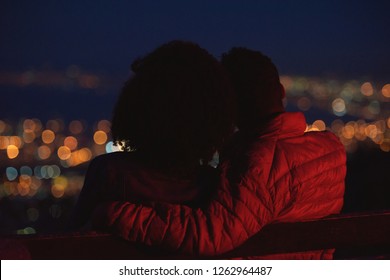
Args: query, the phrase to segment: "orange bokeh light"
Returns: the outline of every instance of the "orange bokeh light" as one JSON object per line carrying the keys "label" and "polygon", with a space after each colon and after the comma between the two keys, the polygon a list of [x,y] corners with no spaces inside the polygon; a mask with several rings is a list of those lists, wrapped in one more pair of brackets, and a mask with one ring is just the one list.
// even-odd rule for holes
{"label": "orange bokeh light", "polygon": [[64,146],[68,147],[71,150],[75,150],[77,147],[78,146],[78,142],[76,138],[72,136],[69,136],[64,139]]}
{"label": "orange bokeh light", "polygon": [[30,192],[30,187],[32,182],[32,178],[28,175],[21,175],[19,178],[19,183],[17,186],[18,191],[19,195],[24,196],[28,195]]}
{"label": "orange bokeh light", "polygon": [[372,84],[370,82],[366,82],[362,84],[360,89],[362,94],[366,96],[370,96],[373,95],[374,91]]}
{"label": "orange bokeh light", "polygon": [[390,84],[385,84],[382,89],[382,95],[387,98],[390,98]]}
{"label": "orange bokeh light", "polygon": [[19,154],[19,148],[17,146],[13,145],[8,145],[7,150],[7,155],[9,159],[13,159],[17,157]]}
{"label": "orange bokeh light", "polygon": [[345,137],[347,139],[352,139],[354,137],[355,133],[355,131],[354,126],[353,126],[349,124],[347,125],[342,129],[342,133],[343,137]]}
{"label": "orange bokeh light", "polygon": [[44,130],[42,133],[42,140],[45,144],[49,144],[53,142],[55,139],[55,133],[51,130]]}
{"label": "orange bokeh light", "polygon": [[80,122],[82,121],[74,120],[70,122],[69,126],[69,130],[71,133],[76,135],[81,133],[82,132],[84,128],[83,129],[83,124]]}
{"label": "orange bokeh light", "polygon": [[36,137],[36,135],[34,131],[24,131],[23,134],[23,141],[26,143],[30,143],[34,142],[34,141]]}
{"label": "orange bokeh light", "polygon": [[104,131],[105,133],[109,133],[111,129],[111,125],[110,121],[106,120],[101,120],[99,121],[97,126],[98,130]]}
{"label": "orange bokeh light", "polygon": [[390,141],[388,138],[386,142],[386,140],[381,143],[380,145],[380,149],[385,152],[390,152]]}
{"label": "orange bokeh light", "polygon": [[86,148],[84,148],[78,151],[78,156],[80,160],[80,161],[85,162],[89,161],[92,157],[92,153],[90,149]]}
{"label": "orange bokeh light", "polygon": [[8,145],[10,144],[9,142],[9,138],[5,136],[0,136],[0,149],[7,149]]}
{"label": "orange bokeh light", "polygon": [[71,156],[71,151],[68,147],[64,146],[63,146],[59,147],[59,148],[57,152],[58,157],[62,160],[66,160],[70,158]]}
{"label": "orange bokeh light", "polygon": [[10,137],[9,138],[9,143],[10,145],[14,145],[19,148],[21,148],[23,144],[22,139],[20,137],[16,136],[12,136]]}
{"label": "orange bokeh light", "polygon": [[106,143],[108,138],[106,133],[103,131],[100,130],[95,132],[93,138],[96,144],[101,145],[105,144]]}
{"label": "orange bokeh light", "polygon": [[43,145],[39,147],[37,151],[38,157],[42,160],[48,159],[51,155],[51,150],[48,146],[44,145]]}
{"label": "orange bokeh light", "polygon": [[65,191],[65,187],[63,185],[59,184],[54,184],[53,186],[52,184],[51,191],[52,195],[56,198],[60,198],[64,195]]}
{"label": "orange bokeh light", "polygon": [[319,131],[323,131],[326,130],[326,125],[324,121],[320,120],[316,120],[312,125],[312,126],[317,128]]}
{"label": "orange bokeh light", "polygon": [[30,119],[25,119],[23,123],[23,127],[24,131],[34,131],[36,127],[36,125],[34,121]]}
{"label": "orange bokeh light", "polygon": [[4,132],[6,128],[6,123],[4,121],[0,120],[0,134]]}

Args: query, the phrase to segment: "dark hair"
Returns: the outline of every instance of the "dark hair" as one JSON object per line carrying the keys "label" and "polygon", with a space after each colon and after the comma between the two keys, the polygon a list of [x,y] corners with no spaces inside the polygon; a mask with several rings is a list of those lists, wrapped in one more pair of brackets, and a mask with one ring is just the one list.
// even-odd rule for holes
{"label": "dark hair", "polygon": [[137,157],[150,166],[161,170],[178,174],[183,173],[187,174],[199,166],[200,161],[207,163],[212,157],[216,150],[220,149],[224,141],[232,133],[234,118],[232,96],[232,90],[224,70],[218,61],[205,50],[191,42],[173,41],[159,47],[153,52],[141,59],[137,59],[132,65],[133,75],[125,84],[115,107],[112,122],[112,132],[115,143],[119,144],[127,151],[136,150]]}
{"label": "dark hair", "polygon": [[238,105],[238,124],[239,128],[256,123],[263,118],[275,113],[284,111],[282,100],[284,94],[284,90],[280,83],[278,70],[269,57],[265,56],[261,52],[239,47],[231,49],[228,53],[223,53],[221,61],[222,65],[227,71],[235,92],[236,98]]}

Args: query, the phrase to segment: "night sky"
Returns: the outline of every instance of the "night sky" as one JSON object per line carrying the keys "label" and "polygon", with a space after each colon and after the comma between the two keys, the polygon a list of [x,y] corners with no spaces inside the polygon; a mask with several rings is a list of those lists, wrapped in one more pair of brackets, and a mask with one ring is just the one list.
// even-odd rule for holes
{"label": "night sky", "polygon": [[[76,65],[85,71],[118,77],[118,86],[112,90],[110,97],[90,100],[79,91],[72,92],[90,104],[90,108],[81,114],[82,107],[76,110],[82,118],[100,112],[107,106],[111,106],[123,81],[128,75],[132,60],[149,52],[161,44],[170,40],[179,39],[194,41],[218,57],[233,46],[243,46],[259,50],[270,56],[278,67],[281,74],[300,75],[346,79],[370,78],[390,83],[390,1],[234,1],[230,0],[220,1],[129,1],[125,0],[65,1],[23,1],[1,0],[0,5],[0,73],[16,73],[31,70],[65,71],[71,65]],[[35,104],[31,96],[26,97],[26,104],[16,108],[10,101],[10,94],[25,94],[29,89],[0,84],[0,96],[2,101],[0,117],[25,115],[33,117]],[[53,107],[49,98],[45,108]],[[56,109],[52,108],[48,114],[55,114]],[[104,117],[112,108],[107,108]],[[38,90],[44,94],[47,89]]]}

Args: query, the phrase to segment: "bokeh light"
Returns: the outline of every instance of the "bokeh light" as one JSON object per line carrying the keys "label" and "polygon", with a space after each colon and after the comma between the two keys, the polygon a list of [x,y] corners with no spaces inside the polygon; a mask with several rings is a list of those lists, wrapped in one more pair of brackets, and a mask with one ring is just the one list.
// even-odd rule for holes
{"label": "bokeh light", "polygon": [[19,235],[23,235],[36,234],[36,230],[32,227],[25,227],[27,228],[17,230],[16,233]]}
{"label": "bokeh light", "polygon": [[6,147],[8,147],[10,143],[9,142],[9,138],[6,136],[0,136],[0,149],[4,150],[8,148]]}
{"label": "bokeh light", "polygon": [[55,133],[56,133],[60,132],[63,128],[62,129],[63,125],[62,120],[49,120],[46,125],[46,128],[53,131]]}
{"label": "bokeh light", "polygon": [[64,139],[64,146],[68,147],[71,151],[75,150],[77,148],[78,144],[78,142],[76,138],[72,136],[69,136]]}
{"label": "bokeh light", "polygon": [[111,122],[107,120],[101,120],[99,121],[97,126],[98,130],[100,130],[106,133],[109,133],[111,130]]}
{"label": "bokeh light", "polygon": [[95,132],[93,138],[95,143],[99,145],[102,145],[106,143],[108,138],[107,134],[103,131],[100,130]]}
{"label": "bokeh light", "polygon": [[0,134],[1,134],[5,131],[6,127],[6,123],[4,121],[0,120]]}
{"label": "bokeh light", "polygon": [[51,155],[51,153],[52,153],[50,148],[46,145],[42,145],[38,148],[37,153],[38,157],[40,160],[44,160],[48,159]]}
{"label": "bokeh light", "polygon": [[342,132],[342,136],[347,139],[352,139],[354,137],[355,133],[355,129],[353,125],[351,124],[347,124],[344,128],[343,126]]}
{"label": "bokeh light", "polygon": [[52,180],[52,186],[51,191],[53,196],[57,198],[62,198],[60,197],[64,196],[66,190],[68,186],[68,180],[67,178],[63,176],[59,176]]}
{"label": "bokeh light", "polygon": [[342,116],[346,114],[346,108],[345,101],[341,98],[336,98],[332,103],[332,107],[333,111],[336,116]]}
{"label": "bokeh light", "polygon": [[372,84],[370,82],[366,82],[362,84],[360,90],[363,95],[368,96],[372,96],[374,92],[374,90]]}
{"label": "bokeh light", "polygon": [[19,154],[19,148],[17,146],[13,145],[8,145],[7,150],[7,155],[9,159],[15,159]]}
{"label": "bokeh light", "polygon": [[326,130],[326,125],[324,121],[322,120],[317,120],[311,125],[316,128],[320,131],[322,131]]}
{"label": "bokeh light", "polygon": [[367,136],[365,132],[365,128],[367,125],[364,120],[359,120],[359,121],[355,123],[354,128],[355,135],[354,135],[356,139],[360,141],[364,141],[367,137]]}
{"label": "bokeh light", "polygon": [[33,170],[28,166],[22,166],[20,169],[20,173],[21,175],[25,175],[32,176],[33,174]]}
{"label": "bokeh light", "polygon": [[71,149],[70,151],[69,147],[65,146],[61,146],[61,148],[60,146],[57,152],[58,157],[62,160],[66,160],[70,158],[71,154]]}
{"label": "bokeh light", "polygon": [[373,124],[368,125],[365,129],[365,134],[372,139],[374,139],[377,135],[378,131],[377,127]]}
{"label": "bokeh light", "polygon": [[81,162],[85,162],[89,161],[92,157],[92,155],[91,150],[87,148],[82,148],[84,149],[79,150],[77,154],[76,152],[76,157],[78,157]]}
{"label": "bokeh light", "polygon": [[72,134],[77,135],[83,132],[84,128],[84,127],[81,121],[77,120],[74,120],[70,122],[69,126],[69,130]]}
{"label": "bokeh light", "polygon": [[15,180],[18,176],[18,172],[16,168],[12,167],[7,167],[6,170],[6,176],[9,181],[11,181]]}
{"label": "bokeh light", "polygon": [[384,140],[380,145],[380,149],[385,152],[390,152],[390,140],[388,139]]}
{"label": "bokeh light", "polygon": [[6,181],[5,183],[4,181],[4,189],[5,193],[9,196],[14,196],[18,195],[18,192],[17,187],[18,183],[16,182],[10,182]]}
{"label": "bokeh light", "polygon": [[32,181],[31,176],[25,175],[20,175],[19,179],[19,183],[17,187],[18,188],[18,192],[20,196],[27,196],[30,192],[30,188]]}
{"label": "bokeh light", "polygon": [[23,145],[23,142],[21,138],[17,136],[10,136],[9,139],[9,144],[12,145],[13,145],[20,149]]}
{"label": "bokeh light", "polygon": [[42,133],[42,140],[45,144],[49,144],[53,142],[55,138],[55,133],[51,130],[44,130]]}
{"label": "bokeh light", "polygon": [[390,84],[385,84],[382,89],[382,91],[381,91],[383,96],[387,98],[390,98]]}
{"label": "bokeh light", "polygon": [[62,185],[58,184],[54,184],[53,186],[52,184],[51,191],[52,195],[56,198],[61,198],[65,193],[65,187]]}
{"label": "bokeh light", "polygon": [[24,131],[23,134],[23,141],[26,143],[30,143],[34,142],[34,141],[36,137],[36,133],[33,131]]}
{"label": "bokeh light", "polygon": [[23,126],[23,130],[26,131],[35,131],[36,127],[36,123],[31,119],[26,119],[25,121],[24,119]]}
{"label": "bokeh light", "polygon": [[42,185],[42,180],[41,180],[34,176],[32,176],[32,181],[30,187],[30,191],[28,195],[31,197],[35,196],[37,193],[39,189]]}

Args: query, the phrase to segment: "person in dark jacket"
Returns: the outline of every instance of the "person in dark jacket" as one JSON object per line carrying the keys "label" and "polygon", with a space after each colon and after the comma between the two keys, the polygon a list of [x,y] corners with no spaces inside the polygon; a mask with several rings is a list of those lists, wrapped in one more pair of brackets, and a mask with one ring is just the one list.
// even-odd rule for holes
{"label": "person in dark jacket", "polygon": [[192,206],[200,206],[212,193],[216,186],[217,171],[207,164],[233,132],[234,110],[232,98],[232,89],[225,72],[218,61],[204,49],[191,42],[173,41],[161,46],[143,58],[137,59],[132,64],[133,74],[125,84],[116,104],[112,121],[112,131],[114,142],[125,151],[98,156],[90,164],[82,190],[78,200],[73,218],[73,227],[79,227],[88,221],[96,205],[105,201],[118,200],[149,204],[157,201],[175,203],[181,203]]}

